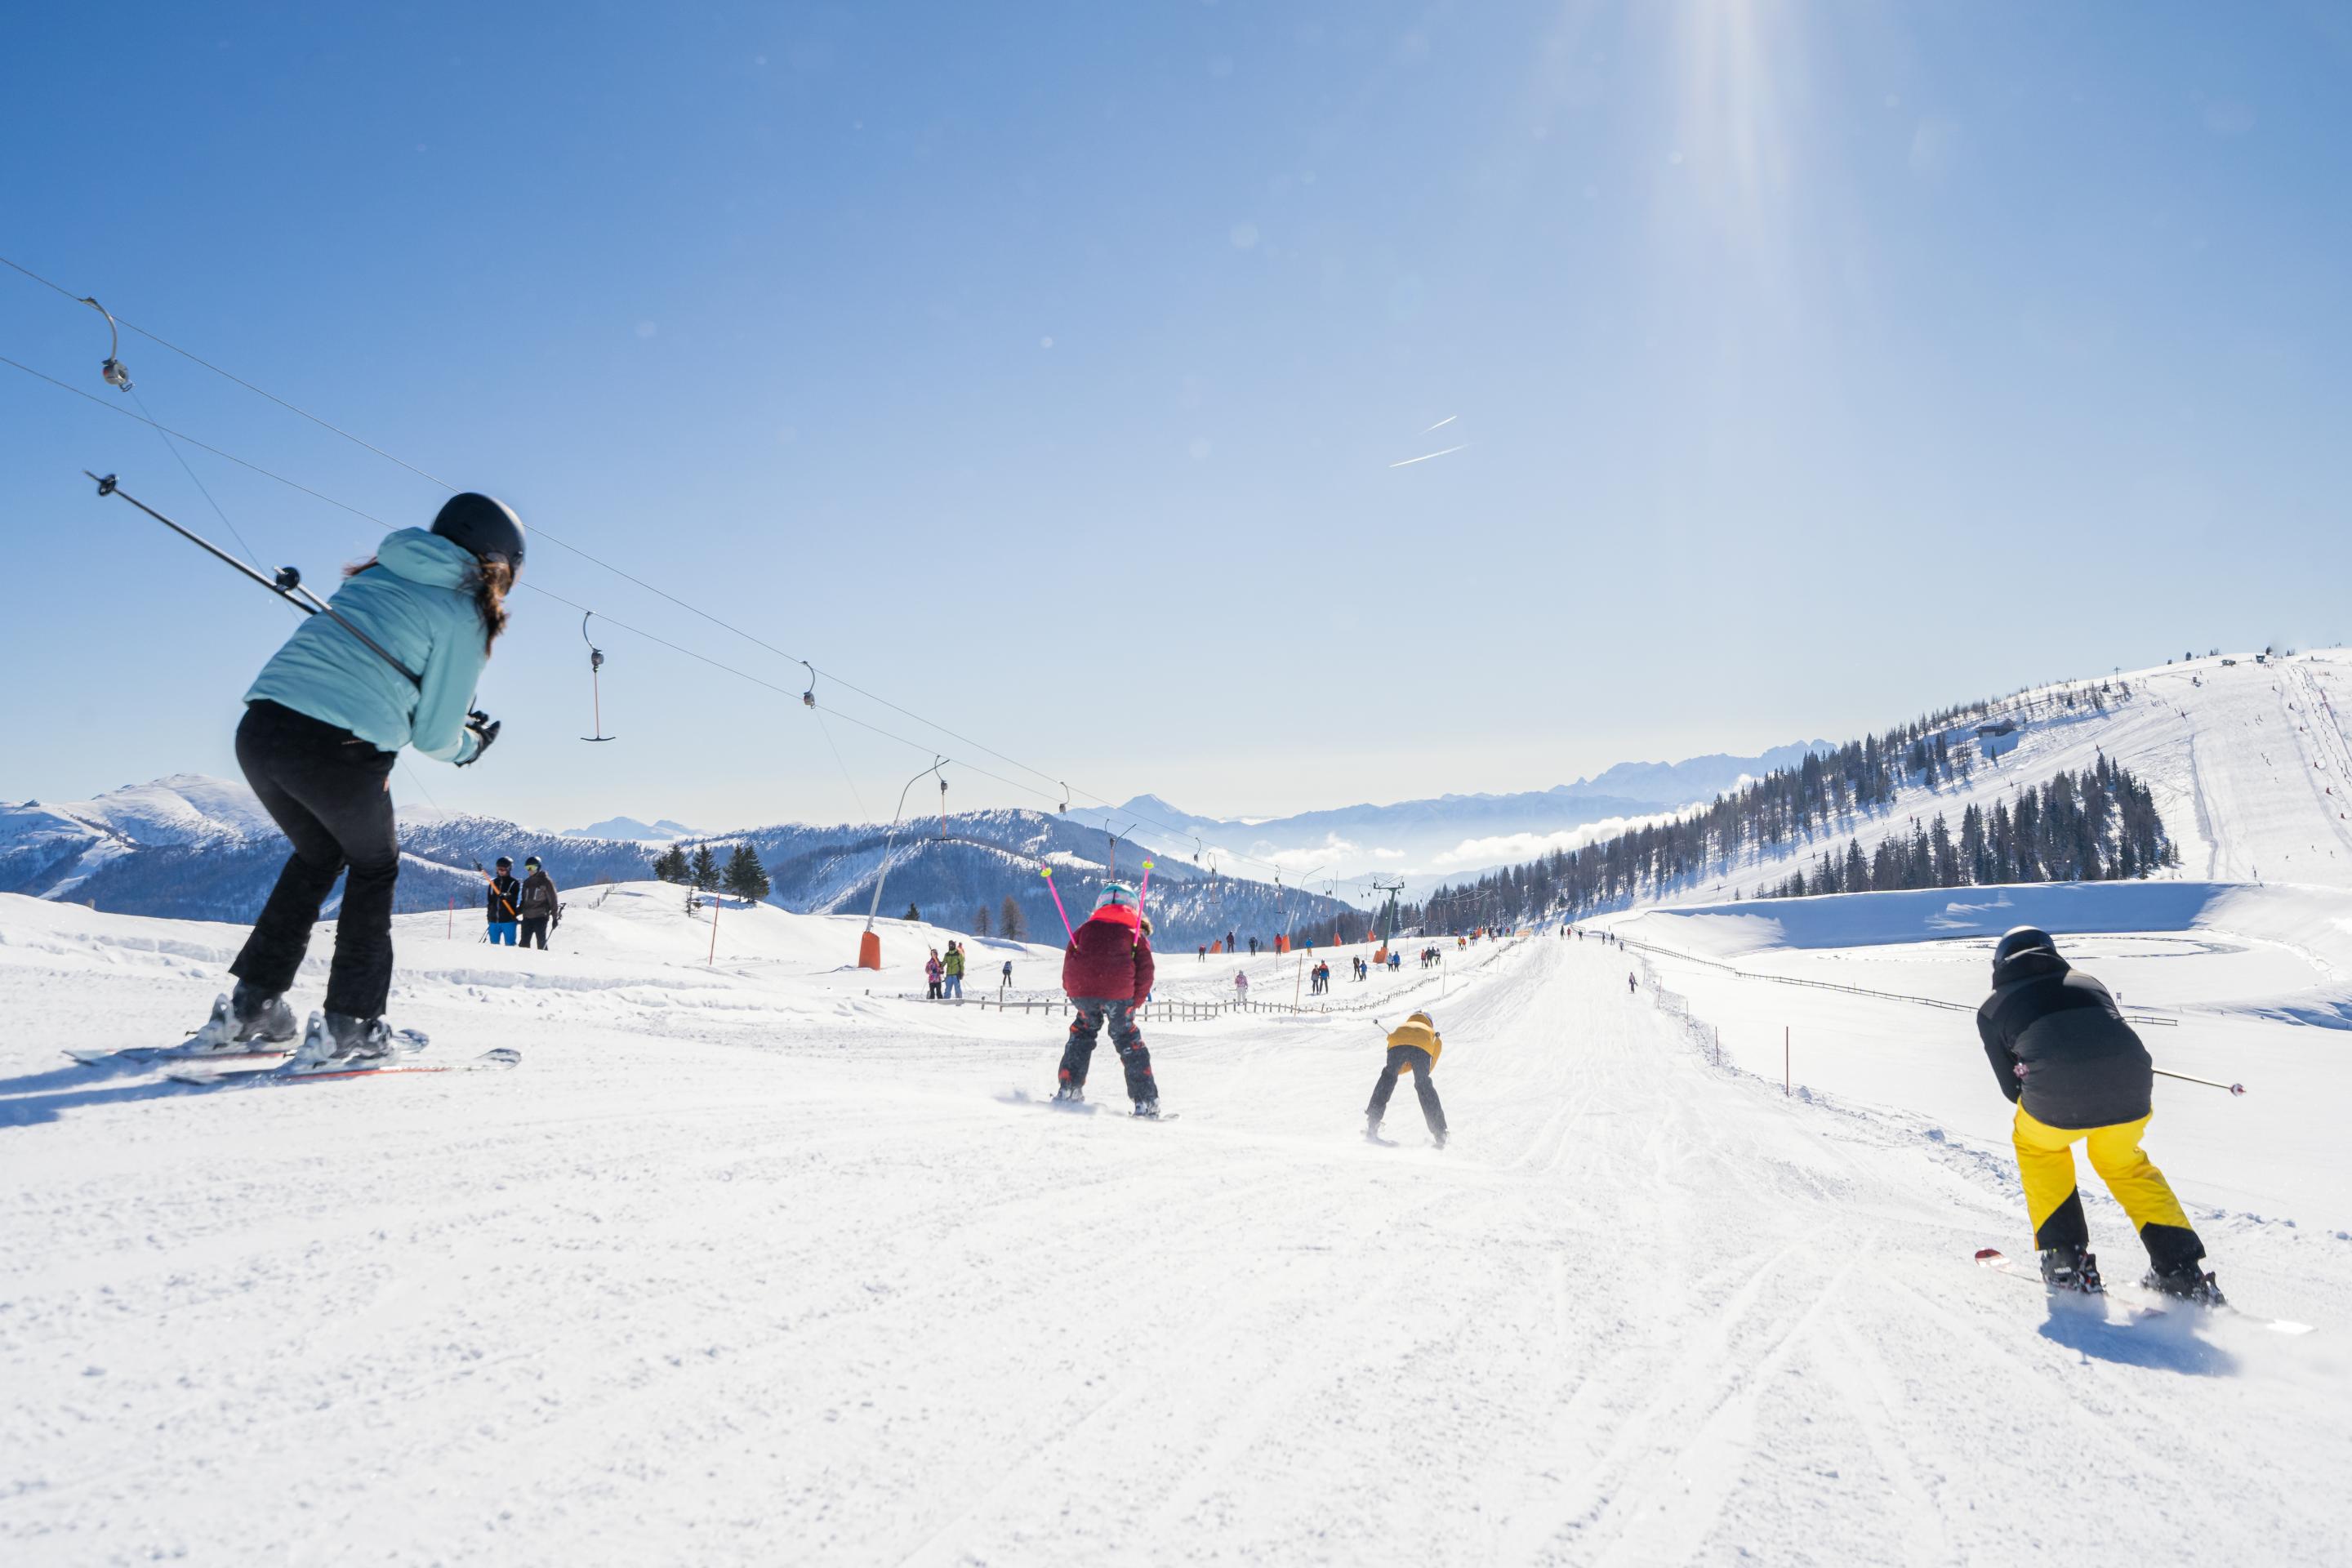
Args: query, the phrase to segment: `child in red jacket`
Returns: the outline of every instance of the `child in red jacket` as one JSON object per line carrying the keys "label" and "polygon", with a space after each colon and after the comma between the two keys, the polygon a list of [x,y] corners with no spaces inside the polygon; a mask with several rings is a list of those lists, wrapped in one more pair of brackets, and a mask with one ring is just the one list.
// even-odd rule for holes
{"label": "child in red jacket", "polygon": [[1155,970],[1149,937],[1150,928],[1135,905],[1135,889],[1121,882],[1107,883],[1095,913],[1076,929],[1066,951],[1062,984],[1074,1004],[1075,1015],[1059,1069],[1056,1100],[1081,1101],[1091,1057],[1106,1023],[1125,1071],[1127,1089],[1137,1116],[1155,1118],[1159,1115],[1157,1089],[1146,1045],[1134,1021],[1134,1013],[1151,992]]}

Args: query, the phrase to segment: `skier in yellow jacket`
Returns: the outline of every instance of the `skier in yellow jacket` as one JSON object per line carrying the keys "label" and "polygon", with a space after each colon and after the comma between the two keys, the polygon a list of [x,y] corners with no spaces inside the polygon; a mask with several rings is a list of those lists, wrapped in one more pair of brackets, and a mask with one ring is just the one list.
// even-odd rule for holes
{"label": "skier in yellow jacket", "polygon": [[1444,1148],[1448,1137],[1444,1111],[1430,1075],[1443,1049],[1443,1041],[1430,1015],[1424,1011],[1412,1013],[1402,1026],[1386,1034],[1387,1061],[1377,1081],[1367,1112],[1367,1138],[1376,1138],[1401,1071],[1411,1070],[1422,1111],[1437,1147]]}

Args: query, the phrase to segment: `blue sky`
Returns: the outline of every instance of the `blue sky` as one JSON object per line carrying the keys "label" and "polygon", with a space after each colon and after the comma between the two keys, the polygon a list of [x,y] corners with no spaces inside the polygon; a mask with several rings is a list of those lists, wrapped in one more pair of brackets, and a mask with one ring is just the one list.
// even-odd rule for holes
{"label": "blue sky", "polygon": [[[2344,640],[2352,166],[2352,20],[2323,6],[1961,5],[1404,5],[651,8],[132,6],[19,18],[0,67],[0,252],[432,472],[503,496],[551,532],[858,685],[1090,792],[1248,815],[1440,792],[1545,787],[1611,763],[1854,733],[1950,700],[2210,646]],[[79,479],[89,465],[206,532],[228,533],[152,431],[0,365],[0,655],[8,664],[0,796],[69,797],[181,769],[229,773],[237,695],[286,629],[287,613]],[[797,701],[606,627],[605,746],[593,748],[579,615],[528,593],[480,694],[508,729],[483,767],[411,766],[436,803],[561,826],[618,811],[711,824],[881,814],[928,754],[845,723],[857,717],[1050,793],[1055,786],[828,684],[841,761]],[[122,353],[156,418],[394,523],[427,521],[443,492],[150,342],[127,335]],[[377,527],[203,453],[187,458],[255,552],[320,577],[370,549]],[[526,581],[797,692],[801,668],[543,543]],[[102,397],[103,321],[15,273],[0,272],[0,353]],[[953,805],[1040,803],[964,768]]]}

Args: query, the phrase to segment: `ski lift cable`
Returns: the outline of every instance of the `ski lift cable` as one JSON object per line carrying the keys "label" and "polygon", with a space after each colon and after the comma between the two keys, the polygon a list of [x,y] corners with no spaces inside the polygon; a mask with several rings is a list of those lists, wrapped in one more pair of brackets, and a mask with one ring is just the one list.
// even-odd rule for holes
{"label": "ski lift cable", "polygon": [[[3,355],[0,362],[155,428],[327,503],[387,529],[393,526],[365,510],[339,500],[235,455],[109,404],[86,392]],[[448,482],[237,376],[131,322],[120,323],[164,347],[350,441],[446,489],[455,489]],[[541,528],[533,529],[534,534],[684,609],[767,650],[814,670],[814,666],[663,589]],[[826,671],[835,682],[856,694],[1038,777],[1060,784],[1053,775],[864,689],[834,672]],[[782,690],[772,683],[606,616],[612,624],[769,689]],[[79,304],[87,297],[75,296],[62,287],[3,256],[0,262]],[[1054,797],[1047,793],[968,763],[961,764],[984,776],[1046,800]],[[839,717],[919,751],[929,748],[845,713]],[[530,583],[520,583],[519,586],[583,609],[581,605]],[[1229,852],[1238,860],[1276,868],[1275,861],[1237,852]],[[1172,826],[1145,816],[1140,820],[1169,833],[1180,833]],[[1107,807],[1117,804],[1093,791],[1077,792]]]}
{"label": "ski lift cable", "polygon": [[122,416],[154,427],[189,445],[235,463],[336,508],[388,530],[394,526],[365,511],[256,464],[100,398],[2,354],[0,362]]}
{"label": "ski lift cable", "polygon": [[249,563],[258,564],[259,556],[195,472],[169,434],[154,420],[144,397],[126,383],[122,389],[129,392],[165,447],[220,521],[245,551]]}
{"label": "ski lift cable", "polygon": [[[293,413],[410,471],[454,491],[458,488],[341,427],[271,393],[134,323],[109,315],[109,320]],[[0,257],[0,263],[77,302],[96,303],[86,297],[75,296],[60,285],[5,257]]]}

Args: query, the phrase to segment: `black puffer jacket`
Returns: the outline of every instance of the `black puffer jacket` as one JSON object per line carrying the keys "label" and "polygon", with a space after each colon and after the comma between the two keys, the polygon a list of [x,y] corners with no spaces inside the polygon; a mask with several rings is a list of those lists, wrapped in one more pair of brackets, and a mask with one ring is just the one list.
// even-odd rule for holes
{"label": "black puffer jacket", "polygon": [[1995,987],[1976,1016],[1985,1052],[2007,1097],[2045,1125],[2071,1131],[2128,1122],[2151,1114],[2153,1063],[2141,1040],[2123,1018],[2105,986],[2051,952],[2031,952],[2019,954],[1995,969]]}

